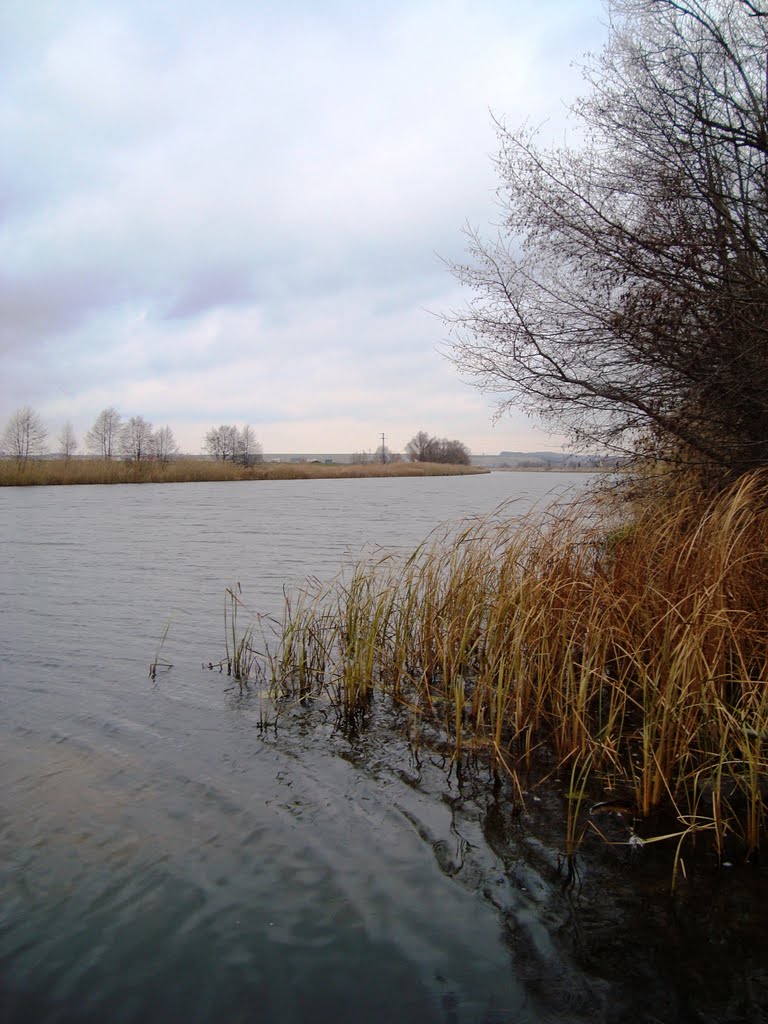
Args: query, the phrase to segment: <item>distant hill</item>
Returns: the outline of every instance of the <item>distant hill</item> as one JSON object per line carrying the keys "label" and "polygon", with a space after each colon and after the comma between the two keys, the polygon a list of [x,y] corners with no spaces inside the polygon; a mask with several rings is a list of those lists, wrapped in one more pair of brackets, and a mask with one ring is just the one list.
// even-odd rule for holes
{"label": "distant hill", "polygon": [[587,469],[610,468],[617,466],[619,462],[618,458],[593,455],[578,455],[571,453],[544,451],[527,452],[517,451],[502,451],[497,455],[472,456],[472,463],[486,468],[529,469]]}

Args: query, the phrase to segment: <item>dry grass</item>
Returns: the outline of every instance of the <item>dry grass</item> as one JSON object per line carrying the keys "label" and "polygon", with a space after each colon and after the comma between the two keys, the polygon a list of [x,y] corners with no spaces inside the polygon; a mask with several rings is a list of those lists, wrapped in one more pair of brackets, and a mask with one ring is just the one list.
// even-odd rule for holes
{"label": "dry grass", "polygon": [[481,755],[509,774],[556,773],[570,785],[569,853],[578,845],[589,801],[623,794],[637,819],[671,814],[675,821],[665,838],[691,838],[706,830],[720,854],[735,836],[748,852],[766,842],[768,786],[768,475],[753,475],[719,497],[707,498],[694,491],[635,510],[631,523],[616,524],[600,502],[553,511],[539,520],[508,521],[498,516],[431,539],[404,562],[393,556],[359,564],[332,583],[288,597],[283,620],[272,635],[242,641],[254,658],[248,667],[263,674],[278,700],[323,695],[348,720],[364,713],[375,692],[409,707],[414,719],[449,743],[455,761]]}
{"label": "dry grass", "polygon": [[475,467],[403,462],[402,463],[355,465],[304,463],[263,463],[249,468],[230,463],[190,458],[176,460],[167,464],[148,461],[133,463],[114,460],[87,459],[59,460],[35,460],[22,467],[10,459],[0,460],[0,486],[22,486],[45,485],[167,483],[215,481],[317,479],[377,477],[414,477],[484,473],[488,471]]}

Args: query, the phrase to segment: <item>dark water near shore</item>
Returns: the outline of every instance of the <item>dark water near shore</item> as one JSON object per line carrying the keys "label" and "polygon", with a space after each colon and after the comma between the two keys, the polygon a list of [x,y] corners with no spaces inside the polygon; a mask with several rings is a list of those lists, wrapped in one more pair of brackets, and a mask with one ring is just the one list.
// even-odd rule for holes
{"label": "dark water near shore", "polygon": [[[768,1004],[768,945],[763,932],[766,881],[758,870],[702,868],[672,898],[660,855],[630,861],[623,849],[595,852],[578,885],[564,890],[558,871],[563,809],[556,786],[530,799],[526,815],[514,816],[507,795],[480,778],[457,780],[437,756],[415,755],[383,719],[352,740],[333,732],[332,723],[295,714],[277,734],[258,732],[258,701],[227,686],[227,679],[200,666],[223,655],[223,589],[239,580],[246,603],[261,613],[278,611],[285,582],[334,574],[343,558],[371,545],[414,547],[436,524],[463,514],[484,513],[511,497],[521,512],[553,487],[583,486],[585,477],[543,474],[493,474],[488,477],[21,489],[0,491],[1,620],[0,633],[0,1019],[10,1021],[248,1021],[423,1022],[761,1020]],[[146,671],[168,622],[162,654],[174,667],[151,682]]]}

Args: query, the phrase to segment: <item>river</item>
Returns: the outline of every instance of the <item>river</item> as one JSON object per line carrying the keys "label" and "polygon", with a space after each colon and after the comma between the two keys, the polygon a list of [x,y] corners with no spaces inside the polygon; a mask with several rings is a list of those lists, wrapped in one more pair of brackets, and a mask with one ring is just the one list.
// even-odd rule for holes
{"label": "river", "polygon": [[[503,797],[477,780],[459,785],[437,758],[415,758],[405,742],[385,727],[351,739],[298,715],[275,733],[258,730],[259,702],[202,666],[223,656],[223,591],[239,581],[247,605],[262,613],[278,612],[284,587],[310,576],[331,577],[345,560],[372,546],[412,548],[440,523],[512,503],[510,512],[524,512],[553,490],[582,489],[587,476],[539,473],[497,473],[478,477],[3,489],[0,494],[2,628],[0,634],[2,816],[0,822],[0,1014],[8,1022],[377,1022],[460,1024],[587,1021],[757,1020],[768,1002],[768,977],[757,954],[763,925],[752,904],[765,890],[764,875],[711,873],[673,899],[657,862],[602,861],[574,889],[561,886],[557,858],[562,830],[556,797],[541,792],[525,822],[513,818]],[[147,671],[163,636],[162,657],[174,666],[151,681]]]}

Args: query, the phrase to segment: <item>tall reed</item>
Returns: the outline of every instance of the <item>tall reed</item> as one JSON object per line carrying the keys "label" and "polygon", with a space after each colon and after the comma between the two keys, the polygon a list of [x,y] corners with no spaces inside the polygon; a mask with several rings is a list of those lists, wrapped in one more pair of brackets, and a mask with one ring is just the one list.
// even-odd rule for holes
{"label": "tall reed", "polygon": [[[457,760],[479,754],[510,773],[559,771],[570,780],[576,816],[589,794],[622,792],[640,819],[664,811],[678,820],[672,837],[710,831],[720,852],[728,836],[737,836],[749,852],[766,842],[768,781],[768,475],[755,473],[716,497],[691,489],[671,501],[659,499],[617,519],[600,500],[552,509],[546,515],[511,521],[503,513],[437,534],[405,560],[393,555],[360,562],[328,586],[317,584],[287,599],[284,619],[267,645],[271,651],[265,670],[276,695],[323,696],[347,719],[364,712],[375,693],[409,706],[412,715],[439,728]],[[576,845],[581,830],[573,817],[568,824],[569,850]]]}
{"label": "tall reed", "polygon": [[74,484],[161,483],[254,480],[274,480],[411,476],[462,475],[489,472],[478,467],[404,462],[399,463],[355,465],[309,463],[265,463],[249,466],[200,458],[182,458],[165,464],[149,460],[134,462],[101,459],[33,460],[22,466],[12,459],[0,459],[0,486],[70,485]]}

